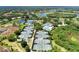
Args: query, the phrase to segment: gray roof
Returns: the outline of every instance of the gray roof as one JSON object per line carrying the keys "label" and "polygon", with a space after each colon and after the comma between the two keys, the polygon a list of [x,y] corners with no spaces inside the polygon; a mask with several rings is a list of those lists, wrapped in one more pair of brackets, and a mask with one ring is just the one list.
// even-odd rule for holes
{"label": "gray roof", "polygon": [[26,26],[28,27],[25,27],[25,29],[32,29],[34,27],[30,26]]}
{"label": "gray roof", "polygon": [[44,31],[39,31],[35,33],[37,34],[41,34],[39,35],[44,34],[44,35],[47,34],[49,33]]}
{"label": "gray roof", "polygon": [[26,24],[29,25],[33,25],[34,21],[35,20],[27,20]]}
{"label": "gray roof", "polygon": [[36,31],[36,36],[34,37],[41,38],[48,38],[49,37],[48,32],[44,31],[38,31],[37,33]]}
{"label": "gray roof", "polygon": [[26,28],[25,26],[24,32],[23,30],[19,36],[19,38],[24,40],[28,41],[28,40],[32,35],[33,31],[33,27],[27,26]]}
{"label": "gray roof", "polygon": [[41,38],[49,38],[49,35],[37,35],[34,37]]}
{"label": "gray roof", "polygon": [[43,45],[35,44],[33,48],[33,50],[40,51],[47,51],[52,49],[51,45]]}
{"label": "gray roof", "polygon": [[26,33],[24,34],[29,34],[27,33],[32,34],[33,32],[29,30],[27,31],[20,32],[22,33],[20,34]]}
{"label": "gray roof", "polygon": [[24,31],[32,30],[34,29],[26,28],[25,27]]}
{"label": "gray roof", "polygon": [[54,28],[53,24],[48,22],[48,23],[43,24],[43,30],[50,31]]}
{"label": "gray roof", "polygon": [[50,43],[50,40],[45,40],[40,38],[38,39],[37,39],[33,42],[35,43],[42,44],[46,44]]}
{"label": "gray roof", "polygon": [[[49,37],[48,32],[44,31],[39,31],[37,32],[36,33],[35,37],[37,37],[34,41],[34,43],[33,50],[40,51],[47,51],[52,49],[51,45],[50,44],[50,40],[48,39],[44,39]],[[35,45],[35,43],[36,43],[36,44]]]}
{"label": "gray roof", "polygon": [[27,23],[33,23],[35,21],[33,20],[27,20]]}
{"label": "gray roof", "polygon": [[20,36],[18,37],[23,39],[31,37],[31,35],[18,35]]}

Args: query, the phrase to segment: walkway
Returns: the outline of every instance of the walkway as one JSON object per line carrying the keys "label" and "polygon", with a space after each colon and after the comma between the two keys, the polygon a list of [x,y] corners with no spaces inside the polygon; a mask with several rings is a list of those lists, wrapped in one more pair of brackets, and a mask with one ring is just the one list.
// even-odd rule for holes
{"label": "walkway", "polygon": [[34,42],[34,38],[36,30],[35,29],[32,37],[32,38],[29,39],[28,43],[27,43],[30,48],[30,50],[32,50],[33,42]]}

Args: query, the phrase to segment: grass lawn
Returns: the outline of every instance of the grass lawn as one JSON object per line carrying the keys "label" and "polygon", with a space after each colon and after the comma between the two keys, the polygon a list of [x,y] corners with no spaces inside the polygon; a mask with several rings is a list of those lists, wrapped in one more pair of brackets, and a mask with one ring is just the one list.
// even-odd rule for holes
{"label": "grass lawn", "polygon": [[79,42],[78,41],[75,37],[71,37],[71,40],[75,42]]}
{"label": "grass lawn", "polygon": [[53,48],[56,47],[56,50],[54,51],[59,52],[66,52],[67,50],[63,47],[55,43],[54,39],[52,42]]}
{"label": "grass lawn", "polygon": [[26,51],[22,48],[20,43],[14,42],[9,42],[6,38],[6,40],[1,41],[6,44],[9,44],[7,45],[12,47],[15,52],[16,50],[21,52],[25,52]]}
{"label": "grass lawn", "polygon": [[[58,27],[52,31],[52,36],[51,36],[52,38],[55,41],[55,43],[53,42],[52,45],[56,46],[54,47],[54,50],[56,49],[58,51],[60,52],[60,51],[65,51],[65,49],[72,52],[76,52],[79,51],[79,32],[76,27],[73,27],[73,26]],[[64,50],[63,48],[65,48]],[[53,35],[54,32],[54,35]],[[64,47],[62,48],[62,47]]]}

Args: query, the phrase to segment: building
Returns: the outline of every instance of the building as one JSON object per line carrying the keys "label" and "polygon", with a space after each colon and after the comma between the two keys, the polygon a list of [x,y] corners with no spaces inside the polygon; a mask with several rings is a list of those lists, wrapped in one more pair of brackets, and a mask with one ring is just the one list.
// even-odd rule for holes
{"label": "building", "polygon": [[35,37],[33,48],[32,50],[35,51],[42,52],[51,50],[53,48],[51,46],[49,37],[48,32],[44,31],[37,31]]}
{"label": "building", "polygon": [[40,13],[36,15],[39,17],[47,17],[47,14],[45,13]]}
{"label": "building", "polygon": [[50,31],[54,28],[53,24],[49,23],[45,23],[44,25],[43,23],[43,30]]}
{"label": "building", "polygon": [[25,20],[22,20],[22,19],[17,22],[21,23],[25,23]]}
{"label": "building", "polygon": [[78,16],[75,18],[79,18],[79,14],[75,14]]}
{"label": "building", "polygon": [[31,38],[33,33],[33,27],[32,26],[28,26],[24,28],[24,29],[18,37],[19,37],[18,41],[22,41],[23,40],[27,42],[29,41],[29,38]]}

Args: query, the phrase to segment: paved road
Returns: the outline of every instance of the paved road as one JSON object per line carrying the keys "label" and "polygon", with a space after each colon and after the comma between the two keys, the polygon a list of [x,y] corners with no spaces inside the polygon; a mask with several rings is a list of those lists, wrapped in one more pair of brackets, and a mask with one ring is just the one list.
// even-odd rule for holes
{"label": "paved road", "polygon": [[30,49],[31,50],[32,50],[33,42],[34,42],[34,38],[36,30],[35,29],[32,37],[31,40],[30,38],[27,44],[29,45]]}

